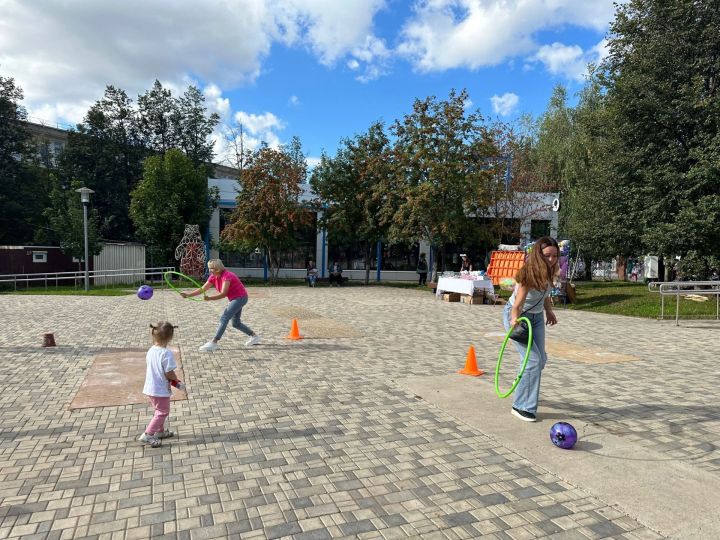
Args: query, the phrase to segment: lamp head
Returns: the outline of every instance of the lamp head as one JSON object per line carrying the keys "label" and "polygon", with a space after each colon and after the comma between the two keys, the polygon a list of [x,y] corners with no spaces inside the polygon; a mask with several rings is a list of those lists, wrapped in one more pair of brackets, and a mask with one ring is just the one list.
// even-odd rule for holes
{"label": "lamp head", "polygon": [[84,204],[89,203],[90,199],[90,194],[94,193],[94,190],[90,189],[86,187],[81,188],[74,191],[81,193],[81,202]]}

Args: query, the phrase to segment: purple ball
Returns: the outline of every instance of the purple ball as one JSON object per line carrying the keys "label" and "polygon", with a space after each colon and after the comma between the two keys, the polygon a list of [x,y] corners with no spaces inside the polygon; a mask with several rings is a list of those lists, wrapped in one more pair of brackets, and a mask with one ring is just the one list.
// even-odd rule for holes
{"label": "purple ball", "polygon": [[577,433],[574,427],[570,424],[566,422],[557,422],[552,427],[550,431],[550,438],[553,444],[558,447],[564,449],[571,449],[575,444],[577,440]]}
{"label": "purple ball", "polygon": [[147,285],[143,285],[138,289],[137,294],[138,298],[142,300],[149,300],[153,295],[153,288]]}

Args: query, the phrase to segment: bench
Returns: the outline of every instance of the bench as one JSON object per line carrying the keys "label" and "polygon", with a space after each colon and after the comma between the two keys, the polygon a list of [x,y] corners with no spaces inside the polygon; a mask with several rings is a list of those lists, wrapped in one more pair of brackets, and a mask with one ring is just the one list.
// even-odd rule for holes
{"label": "bench", "polygon": [[[316,279],[316,283],[328,283],[329,285],[329,277],[319,277]],[[349,278],[345,276],[341,276],[341,282],[346,284],[349,280]]]}

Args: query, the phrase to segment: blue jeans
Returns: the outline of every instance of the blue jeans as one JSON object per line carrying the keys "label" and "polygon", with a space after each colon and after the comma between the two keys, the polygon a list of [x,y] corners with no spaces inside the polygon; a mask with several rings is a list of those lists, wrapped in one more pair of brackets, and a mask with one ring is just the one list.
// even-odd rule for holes
{"label": "blue jeans", "polygon": [[[514,393],[513,407],[533,414],[537,412],[542,370],[544,369],[547,359],[545,348],[545,320],[543,311],[539,313],[526,313],[522,316],[526,317],[531,321],[533,336],[532,346],[525,371]],[[503,321],[506,332],[510,329],[511,312],[512,306],[506,303],[503,315]],[[511,340],[520,355],[520,363],[523,360],[527,347]]]}
{"label": "blue jeans", "polygon": [[241,316],[242,308],[248,303],[248,297],[244,296],[231,301],[221,316],[214,340],[219,341],[223,335],[229,322],[232,321],[232,326],[237,329],[250,336],[253,335],[253,331],[241,322]]}

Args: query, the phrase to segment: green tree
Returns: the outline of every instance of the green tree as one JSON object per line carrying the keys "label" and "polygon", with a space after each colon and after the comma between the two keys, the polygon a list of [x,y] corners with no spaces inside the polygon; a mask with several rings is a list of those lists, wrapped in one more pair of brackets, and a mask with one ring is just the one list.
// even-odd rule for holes
{"label": "green tree", "polygon": [[624,197],[627,192],[636,192],[642,203],[638,217],[644,246],[655,253],[683,255],[692,251],[717,254],[720,250],[720,193],[717,186],[720,180],[720,57],[717,37],[720,33],[720,10],[717,2],[702,2],[691,0],[631,0],[618,6],[615,20],[611,26],[608,44],[609,54],[602,66],[601,80],[612,116],[613,153],[612,172],[621,190],[619,196]]}
{"label": "green tree", "polygon": [[138,237],[148,245],[152,264],[174,264],[174,252],[183,235],[185,224],[199,224],[201,231],[205,230],[213,208],[217,203],[217,194],[210,191],[207,185],[207,178],[204,170],[193,167],[192,161],[179,150],[172,149],[161,156],[151,156],[145,160],[143,177],[131,194],[130,215],[135,225]]}
{"label": "green tree", "polygon": [[34,232],[31,224],[37,221],[37,212],[35,183],[28,171],[28,162],[32,154],[31,137],[24,123],[26,119],[26,111],[20,104],[23,98],[22,89],[16,85],[14,79],[0,76],[0,180],[0,243],[7,244],[25,243],[31,240]]}
{"label": "green tree", "polygon": [[271,283],[276,281],[280,266],[279,253],[295,245],[298,230],[309,222],[311,215],[301,202],[302,184],[306,175],[306,165],[298,139],[294,138],[291,146],[274,149],[263,144],[259,149],[248,153],[244,159],[244,166],[240,174],[237,205],[221,235],[221,241],[227,248],[248,251],[261,248],[268,257]]}
{"label": "green tree", "polygon": [[414,242],[427,238],[439,250],[444,263],[444,246],[457,239],[461,231],[467,227],[471,209],[487,204],[487,184],[495,175],[492,159],[497,157],[497,150],[480,114],[476,112],[468,113],[465,106],[469,98],[465,89],[459,94],[452,90],[447,100],[437,101],[434,96],[414,101],[413,112],[393,124],[391,132],[396,136],[395,148],[396,178],[386,191],[386,196],[397,202],[397,210],[390,216],[384,216],[389,221],[389,239]]}
{"label": "green tree", "polygon": [[382,123],[376,122],[371,125],[367,132],[350,139],[343,140],[334,159],[323,154],[320,164],[313,170],[310,183],[324,210],[320,224],[328,228],[330,241],[340,243],[358,240],[364,245],[365,274],[365,284],[369,283],[371,256],[376,243],[386,237],[388,227],[381,215],[392,215],[392,210],[387,207],[391,200],[385,193],[394,173],[392,149]]}
{"label": "green tree", "polygon": [[[150,153],[142,145],[136,128],[132,101],[123,90],[108,85],[102,98],[92,105],[81,124],[68,134],[68,141],[58,163],[58,178],[62,185],[79,183],[94,190],[93,203],[99,218],[99,233],[103,238],[117,240],[130,240],[135,238],[133,225],[129,217],[130,193],[142,176],[142,162]],[[57,202],[64,208],[64,203],[56,198]]]}
{"label": "green tree", "polygon": [[180,148],[180,137],[179,128],[180,112],[177,100],[172,95],[171,90],[164,88],[159,81],[155,80],[152,88],[139,97],[137,101],[138,108],[137,124],[143,146],[158,154],[162,154],[173,148]]}
{"label": "green tree", "polygon": [[217,113],[207,114],[204,95],[195,86],[189,86],[182,96],[177,100],[177,134],[179,146],[190,159],[195,167],[206,167],[208,176],[210,176],[213,157],[213,143],[209,138],[220,119]]}
{"label": "green tree", "polygon": [[[80,196],[75,190],[83,187],[82,182],[74,181],[65,184],[51,174],[53,185],[50,195],[51,204],[45,211],[45,215],[53,232],[52,239],[57,242],[65,253],[80,260],[84,260],[84,222],[83,207]],[[90,256],[97,255],[102,251],[99,232],[100,226],[98,212],[94,205],[92,195],[88,211],[88,250]]]}

